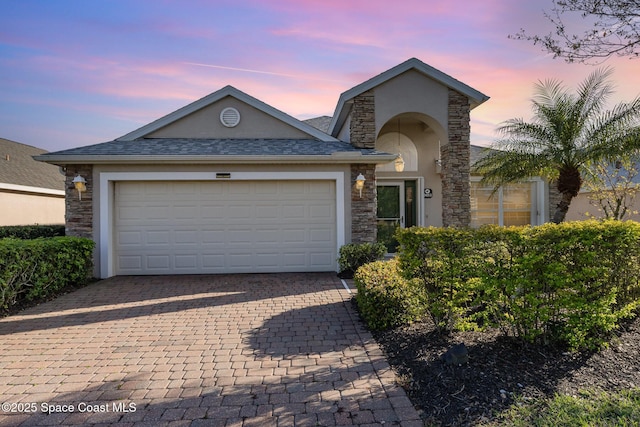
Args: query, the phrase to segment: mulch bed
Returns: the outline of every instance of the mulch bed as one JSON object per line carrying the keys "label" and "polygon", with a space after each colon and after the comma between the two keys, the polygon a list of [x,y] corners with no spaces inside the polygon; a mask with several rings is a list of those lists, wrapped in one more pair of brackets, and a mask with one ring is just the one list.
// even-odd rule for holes
{"label": "mulch bed", "polygon": [[[570,353],[562,349],[542,346],[524,345],[516,339],[504,336],[495,330],[484,332],[459,332],[445,337],[435,334],[432,323],[426,321],[384,332],[374,334],[414,405],[419,409],[427,425],[442,426],[472,426],[490,420],[514,403],[515,398],[527,400],[553,396],[555,394],[577,395],[582,391],[604,391],[609,392],[640,387],[640,318],[626,324],[612,340],[610,348],[597,352]],[[447,365],[440,357],[450,348],[457,343],[464,343],[468,350],[468,363],[460,366]]]}

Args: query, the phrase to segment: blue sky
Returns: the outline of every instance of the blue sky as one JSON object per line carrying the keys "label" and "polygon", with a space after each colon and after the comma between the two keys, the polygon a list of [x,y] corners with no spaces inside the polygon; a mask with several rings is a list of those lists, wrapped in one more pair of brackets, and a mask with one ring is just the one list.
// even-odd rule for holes
{"label": "blue sky", "polygon": [[[543,9],[550,10],[551,0],[515,2],[511,0],[439,0],[357,1],[317,0],[233,1],[172,0],[55,0],[0,1],[0,136],[51,151],[112,140],[229,84],[299,119],[332,114],[340,93],[412,57],[417,58],[492,97],[472,112],[472,143],[485,145],[493,141],[495,127],[506,119],[531,116],[529,102],[535,81],[556,78],[575,88],[596,66],[564,63],[527,42],[506,38],[523,28],[533,33],[547,33],[551,28],[543,17]],[[618,91],[612,101],[629,101],[640,93],[640,61],[616,57],[603,64],[614,68]]]}

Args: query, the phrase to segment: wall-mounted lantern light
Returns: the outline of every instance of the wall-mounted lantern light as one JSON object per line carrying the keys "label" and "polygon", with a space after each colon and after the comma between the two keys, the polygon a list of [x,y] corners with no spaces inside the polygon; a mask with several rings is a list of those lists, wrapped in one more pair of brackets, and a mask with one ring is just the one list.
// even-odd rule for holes
{"label": "wall-mounted lantern light", "polygon": [[360,198],[362,198],[362,191],[364,187],[364,184],[366,180],[362,173],[360,173],[357,177],[355,183],[356,189],[360,191],[359,192]]}
{"label": "wall-mounted lantern light", "polygon": [[442,164],[441,159],[435,159],[435,165],[436,173],[440,174],[442,171]]}
{"label": "wall-mounted lantern light", "polygon": [[80,201],[81,199],[81,194],[86,191],[86,181],[82,176],[78,175],[73,179],[74,186],[78,192],[79,198]]}

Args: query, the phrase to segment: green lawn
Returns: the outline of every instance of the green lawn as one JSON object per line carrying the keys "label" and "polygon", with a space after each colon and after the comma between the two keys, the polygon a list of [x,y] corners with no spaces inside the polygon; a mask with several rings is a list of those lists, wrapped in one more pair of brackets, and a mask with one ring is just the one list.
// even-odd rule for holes
{"label": "green lawn", "polygon": [[614,394],[584,392],[579,396],[575,397],[558,395],[553,399],[531,402],[520,401],[507,412],[500,414],[498,420],[484,425],[489,426],[538,427],[625,427],[640,426],[640,389],[622,391]]}

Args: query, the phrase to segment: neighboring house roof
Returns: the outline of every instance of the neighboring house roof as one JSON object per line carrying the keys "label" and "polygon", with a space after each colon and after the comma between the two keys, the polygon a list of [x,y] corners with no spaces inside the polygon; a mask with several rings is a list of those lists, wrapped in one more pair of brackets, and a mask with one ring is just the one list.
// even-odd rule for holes
{"label": "neighboring house roof", "polygon": [[334,135],[338,132],[346,120],[349,113],[349,109],[347,105],[353,98],[398,76],[410,70],[415,70],[436,81],[450,88],[459,92],[469,98],[471,110],[488,100],[488,96],[444,73],[415,58],[412,58],[360,84],[342,93],[337,104],[328,132],[329,134]]}
{"label": "neighboring house roof", "polygon": [[35,147],[1,138],[0,139],[0,190],[6,190],[24,192],[31,192],[60,195],[64,194],[65,178],[57,166],[50,165],[36,161],[33,157],[46,153],[46,151]]}
{"label": "neighboring house roof", "polygon": [[253,162],[296,163],[384,163],[395,159],[396,155],[369,149],[359,149],[346,142],[337,140],[331,141],[321,141],[310,139],[197,139],[171,138],[146,138],[133,141],[119,140],[65,150],[38,156],[37,159],[53,163],[81,163],[89,161],[93,163],[153,162],[180,163],[187,162],[198,163]]}
{"label": "neighboring house roof", "polygon": [[485,155],[485,153],[489,152],[491,149],[487,147],[472,145],[470,145],[470,165],[472,166]]}
{"label": "neighboring house roof", "polygon": [[321,116],[304,120],[304,122],[325,133],[328,133],[330,125],[331,125],[332,117],[328,116]]}
{"label": "neighboring house roof", "polygon": [[312,137],[322,141],[336,141],[336,139],[312,126],[297,119],[253,97],[231,86],[227,86],[144,126],[117,139],[119,141],[132,141],[143,137],[166,126],[183,118],[228,96],[233,97],[299,130],[308,134]]}

